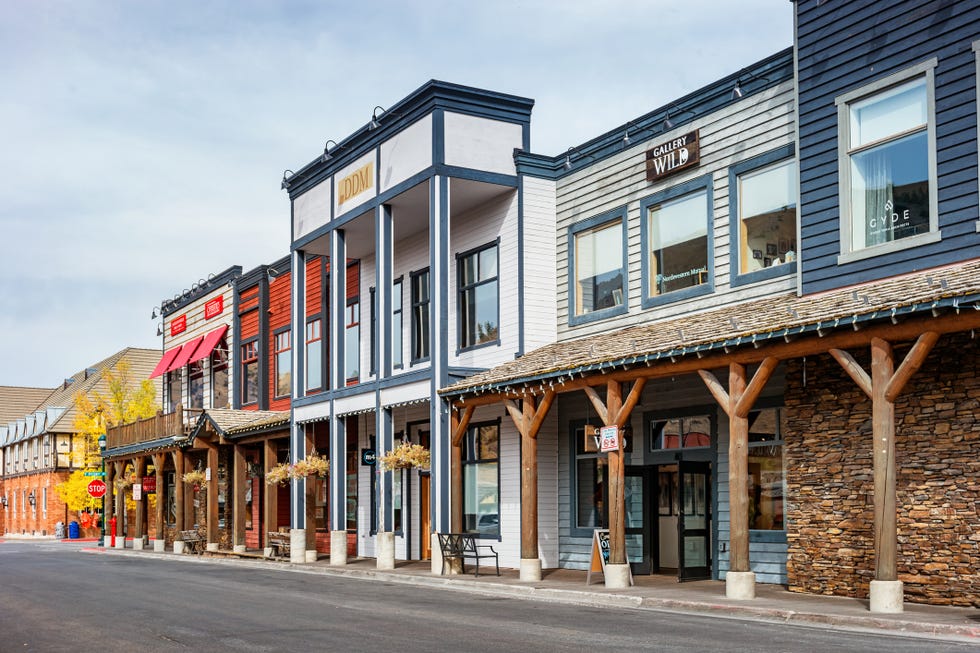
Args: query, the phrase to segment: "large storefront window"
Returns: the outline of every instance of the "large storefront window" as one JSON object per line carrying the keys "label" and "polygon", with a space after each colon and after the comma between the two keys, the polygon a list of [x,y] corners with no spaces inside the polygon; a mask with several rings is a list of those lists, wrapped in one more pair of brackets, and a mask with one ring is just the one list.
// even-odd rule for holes
{"label": "large storefront window", "polygon": [[935,170],[935,146],[932,121],[933,60],[838,98],[841,151],[841,189],[843,252],[852,252],[924,235],[937,230]]}
{"label": "large storefront window", "polygon": [[710,447],[711,441],[711,420],[706,414],[697,416],[681,417],[655,421],[651,422],[651,436],[650,441],[651,451]]}
{"label": "large storefront window", "polygon": [[473,425],[468,431],[463,444],[463,508],[464,531],[478,533],[484,535],[499,535],[499,439],[500,427],[498,422]]}
{"label": "large storefront window", "polygon": [[607,455],[599,453],[592,434],[596,426],[582,426],[574,429],[573,435],[576,454],[576,488],[575,492],[576,504],[576,527],[584,529],[603,528],[607,527],[609,493]]}
{"label": "large storefront window", "polygon": [[458,260],[459,288],[459,299],[460,348],[465,348],[488,342],[493,342],[499,340],[498,269],[497,244],[493,244],[476,251],[460,256]]}
{"label": "large storefront window", "polygon": [[707,230],[708,198],[706,191],[700,191],[648,207],[647,228],[649,248],[647,253],[648,277],[648,297],[655,297],[701,285],[709,282],[708,263],[708,234]]}
{"label": "large storefront window", "polygon": [[785,530],[784,514],[785,478],[783,460],[783,432],[785,425],[785,412],[781,409],[771,408],[751,412],[749,418],[748,474],[749,492],[749,528],[756,530]]}
{"label": "large storefront window", "polygon": [[579,316],[608,309],[613,309],[625,305],[625,267],[623,241],[623,221],[621,219],[574,234],[574,315]]}

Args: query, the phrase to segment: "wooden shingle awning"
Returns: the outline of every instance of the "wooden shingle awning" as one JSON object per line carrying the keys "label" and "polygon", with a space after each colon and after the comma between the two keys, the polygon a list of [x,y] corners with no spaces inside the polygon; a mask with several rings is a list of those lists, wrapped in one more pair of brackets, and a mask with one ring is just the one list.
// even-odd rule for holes
{"label": "wooden shingle awning", "polygon": [[[577,385],[572,380],[616,372],[625,379],[651,375],[641,368],[667,364],[674,373],[705,368],[716,357],[720,366],[730,361],[755,363],[770,355],[785,359],[869,341],[871,330],[887,331],[892,338],[913,339],[926,329],[944,332],[967,330],[980,326],[980,259],[802,297],[789,293],[631,327],[542,347],[517,359],[472,376],[439,391],[447,399],[469,403],[478,395],[514,395],[529,391],[539,394],[545,389],[559,384],[566,391]],[[813,344],[799,345],[806,338]]]}
{"label": "wooden shingle awning", "polygon": [[204,430],[209,428],[222,437],[229,439],[235,439],[276,430],[288,429],[290,422],[290,411],[273,411],[222,409],[206,409],[202,413],[196,425],[191,432],[191,437],[196,438],[203,434]]}

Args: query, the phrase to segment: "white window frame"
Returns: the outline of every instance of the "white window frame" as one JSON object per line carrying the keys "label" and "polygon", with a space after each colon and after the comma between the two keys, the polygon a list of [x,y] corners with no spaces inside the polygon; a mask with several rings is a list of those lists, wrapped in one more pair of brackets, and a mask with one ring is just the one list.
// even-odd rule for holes
{"label": "white window frame", "polygon": [[[938,64],[938,58],[933,58],[841,95],[834,99],[838,110],[838,142],[840,233],[840,253],[837,264],[844,264],[940,241],[941,237],[939,229],[935,105],[935,68]],[[855,250],[851,243],[851,227],[850,192],[851,188],[849,147],[850,139],[850,105],[898,85],[921,77],[926,80],[927,108],[927,133],[929,200],[929,232]]]}

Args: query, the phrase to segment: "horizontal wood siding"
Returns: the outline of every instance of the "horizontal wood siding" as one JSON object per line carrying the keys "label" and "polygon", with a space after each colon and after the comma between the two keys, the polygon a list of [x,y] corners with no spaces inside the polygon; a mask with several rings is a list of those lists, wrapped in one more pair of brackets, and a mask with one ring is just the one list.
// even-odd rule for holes
{"label": "horizontal wood siding", "polygon": [[[274,278],[269,284],[269,313],[268,318],[269,332],[264,339],[268,343],[264,353],[260,351],[260,356],[264,355],[267,361],[268,375],[269,410],[288,410],[290,406],[290,396],[276,398],[276,384],[275,335],[277,330],[290,327],[291,318],[291,272],[286,272]],[[297,343],[293,340],[290,347],[296,347]],[[305,327],[301,332],[301,338],[305,336]]]}
{"label": "horizontal wood siding", "polygon": [[[975,230],[978,216],[976,66],[971,44],[980,37],[980,4],[973,2],[878,2],[863,0],[844,3],[797,3],[799,78],[799,141],[802,230],[802,281],[805,294],[975,258],[980,252],[980,234]],[[939,60],[935,73],[937,171],[940,241],[838,266],[840,243],[838,167],[838,133],[836,97],[898,72],[935,57]]]}
{"label": "horizontal wood siding", "polygon": [[[648,321],[739,302],[795,288],[795,276],[789,273],[771,280],[731,288],[730,281],[728,178],[730,166],[795,142],[793,82],[786,81],[769,89],[738,101],[710,114],[699,116],[652,141],[635,146],[583,169],[579,173],[557,180],[557,301],[558,335],[561,340],[588,335]],[[709,174],[712,202],[712,227],[708,232],[713,246],[713,259],[708,262],[714,281],[714,292],[708,295],[646,309],[641,306],[643,296],[641,222],[648,218],[641,214],[640,203],[644,198]],[[628,314],[569,327],[569,270],[568,233],[571,225],[625,206],[627,211],[628,245],[627,260]],[[646,150],[695,129],[700,130],[700,165],[654,183],[646,181]]]}
{"label": "horizontal wood siding", "polygon": [[323,294],[323,289],[325,285],[325,280],[323,274],[323,258],[317,255],[308,257],[305,267],[306,271],[306,315],[311,316],[321,313]]}
{"label": "horizontal wood siding", "polygon": [[523,177],[523,186],[524,298],[524,351],[528,352],[557,340],[557,308],[555,297],[557,291],[556,268],[556,241],[555,232],[556,198],[555,182],[531,177]]}

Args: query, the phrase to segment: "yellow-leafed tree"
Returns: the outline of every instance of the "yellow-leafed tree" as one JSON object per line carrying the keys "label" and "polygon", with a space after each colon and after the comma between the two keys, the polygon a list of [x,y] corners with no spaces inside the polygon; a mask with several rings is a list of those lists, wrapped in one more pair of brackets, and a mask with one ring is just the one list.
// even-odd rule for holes
{"label": "yellow-leafed tree", "polygon": [[69,510],[80,511],[101,506],[101,499],[95,499],[88,495],[87,487],[92,478],[84,473],[102,468],[98,438],[105,433],[107,428],[155,415],[158,409],[155,399],[155,387],[149,379],[134,383],[128,362],[120,361],[114,368],[103,372],[105,392],[93,390],[87,394],[79,392],[74,397],[77,413],[73,426],[76,434],[73,462],[78,467],[66,481],[57,486],[57,491]]}

